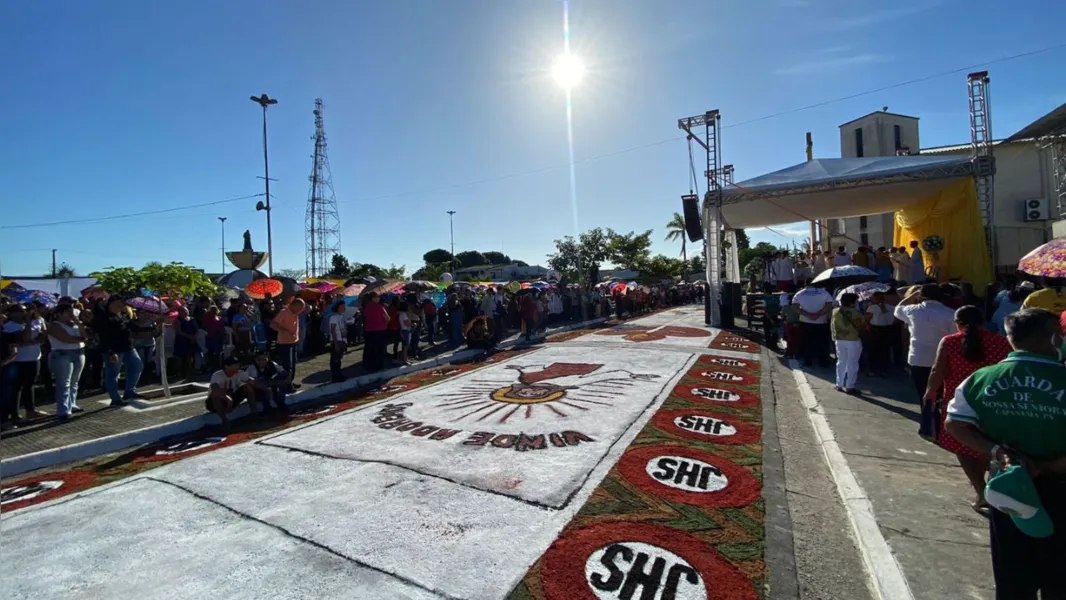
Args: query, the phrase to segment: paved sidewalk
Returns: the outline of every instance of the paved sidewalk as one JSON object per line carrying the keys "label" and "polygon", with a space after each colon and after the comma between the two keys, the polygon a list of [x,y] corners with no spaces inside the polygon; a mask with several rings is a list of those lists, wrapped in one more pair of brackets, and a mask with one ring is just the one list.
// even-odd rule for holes
{"label": "paved sidewalk", "polygon": [[[61,423],[50,417],[21,428],[5,432],[0,437],[0,460],[63,447],[194,417],[205,413],[203,401],[195,400],[148,409],[129,407],[114,410],[108,407],[110,401],[107,396],[100,394],[79,400],[79,405],[86,410],[66,423]],[[306,390],[330,383],[329,354],[322,354],[300,362],[296,370],[297,380]],[[457,352],[469,351],[465,345],[456,350],[448,350],[446,344],[439,344],[433,348],[425,348],[425,358],[411,363],[415,366],[454,356]],[[345,376],[350,379],[365,374],[361,362],[362,350],[357,348],[346,353],[345,362],[355,361],[343,368]],[[567,329],[579,327],[581,323],[564,322],[548,329],[548,335]],[[505,339],[503,343],[514,343],[519,336],[515,334]],[[54,412],[54,406],[42,404],[48,412]],[[206,375],[196,381],[207,381]],[[150,389],[159,386],[155,385],[145,386]]]}
{"label": "paved sidewalk", "polygon": [[900,369],[887,378],[860,377],[858,384],[861,395],[857,397],[833,391],[833,369],[804,369],[804,373],[850,469],[872,505],[877,526],[895,557],[915,599],[928,600],[947,598],[991,600],[994,596],[989,550],[987,521],[969,508],[974,494],[954,455],[918,437],[919,406],[909,376]]}

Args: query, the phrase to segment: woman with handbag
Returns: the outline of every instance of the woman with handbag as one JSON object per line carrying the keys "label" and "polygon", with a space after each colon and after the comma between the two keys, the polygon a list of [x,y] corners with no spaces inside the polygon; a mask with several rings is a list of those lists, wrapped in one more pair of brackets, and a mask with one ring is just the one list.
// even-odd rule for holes
{"label": "woman with handbag", "polygon": [[[944,337],[938,347],[934,364],[923,399],[938,411],[937,418],[940,425],[934,439],[938,446],[956,454],[960,464],[976,493],[976,499],[970,506],[983,516],[988,516],[988,507],[983,498],[988,458],[966,447],[945,430],[943,423],[946,416],[946,404],[954,395],[956,388],[978,369],[995,364],[1005,359],[1012,349],[1006,337],[985,329],[982,310],[974,306],[964,306],[955,312],[955,326],[959,332]],[[946,401],[938,404],[938,394],[942,387]]]}

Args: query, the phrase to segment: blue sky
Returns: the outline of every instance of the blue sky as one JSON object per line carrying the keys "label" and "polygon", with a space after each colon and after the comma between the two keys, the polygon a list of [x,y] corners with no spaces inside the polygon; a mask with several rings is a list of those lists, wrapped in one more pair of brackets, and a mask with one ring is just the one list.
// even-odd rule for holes
{"label": "blue sky", "polygon": [[[177,260],[214,271],[221,267],[219,216],[226,216],[226,247],[239,246],[245,228],[265,250],[265,221],[251,200],[139,218],[15,229],[10,226],[86,219],[205,203],[262,192],[261,111],[247,97],[266,92],[281,102],[269,112],[275,268],[304,266],[303,216],[308,195],[314,98],[323,97],[333,181],[340,209],[343,253],[353,261],[418,266],[424,251],[449,244],[447,209],[455,210],[456,249],[500,250],[527,262],[542,262],[556,238],[573,233],[564,95],[548,74],[562,47],[562,3],[554,0],[365,0],[181,2],[47,0],[4,4],[0,27],[5,93],[0,96],[0,195],[0,267],[4,274],[40,275],[50,267],[50,247],[82,273],[106,266]],[[1060,43],[1066,4],[1060,1],[908,0],[892,3],[863,0],[574,0],[570,5],[572,44],[588,70],[573,99],[578,214],[580,228],[655,229],[655,250],[676,256],[678,245],[663,242],[663,226],[688,190],[688,157],[675,120],[716,107],[723,112],[723,162],[735,164],[738,181],[804,160],[804,132],[813,131],[816,156],[839,156],[837,125],[882,107],[920,117],[923,147],[969,141],[964,72],[769,119],[751,121],[797,108]],[[1066,47],[1033,56],[989,65],[995,137],[1004,137],[1066,100],[1060,73]],[[787,239],[764,230],[750,232],[753,239],[785,244]],[[777,228],[801,236],[802,225]]]}

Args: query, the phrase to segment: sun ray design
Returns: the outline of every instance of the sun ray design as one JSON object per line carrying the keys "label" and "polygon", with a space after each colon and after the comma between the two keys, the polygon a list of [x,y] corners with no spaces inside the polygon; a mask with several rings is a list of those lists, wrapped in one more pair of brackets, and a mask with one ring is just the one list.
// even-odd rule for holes
{"label": "sun ray design", "polygon": [[481,421],[493,419],[498,423],[504,424],[524,407],[523,419],[534,419],[539,414],[553,414],[558,418],[567,418],[569,409],[588,411],[612,406],[619,393],[641,381],[653,381],[659,375],[636,373],[623,369],[602,370],[603,364],[583,363],[551,363],[541,364],[507,365],[498,377],[486,377],[470,381],[455,390],[440,395],[434,404],[448,412],[459,413],[452,422],[470,419]]}

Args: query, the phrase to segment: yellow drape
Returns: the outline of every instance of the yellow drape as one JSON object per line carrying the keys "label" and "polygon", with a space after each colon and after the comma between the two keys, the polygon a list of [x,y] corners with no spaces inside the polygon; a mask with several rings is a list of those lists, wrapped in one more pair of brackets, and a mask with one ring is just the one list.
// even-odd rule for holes
{"label": "yellow drape", "polygon": [[[926,236],[937,234],[945,240],[945,248],[939,253],[940,281],[956,278],[973,283],[976,290],[981,290],[993,280],[993,271],[978,205],[975,184],[972,179],[964,179],[906,209],[895,212],[894,246],[909,247],[911,241],[916,240],[920,243]],[[931,267],[933,263],[930,253],[923,251],[926,267]]]}

